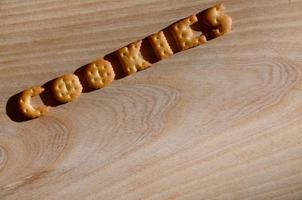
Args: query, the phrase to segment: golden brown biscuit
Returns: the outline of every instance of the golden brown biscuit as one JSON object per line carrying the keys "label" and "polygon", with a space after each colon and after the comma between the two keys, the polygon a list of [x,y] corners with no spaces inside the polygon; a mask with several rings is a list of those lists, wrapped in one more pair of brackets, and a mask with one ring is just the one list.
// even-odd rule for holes
{"label": "golden brown biscuit", "polygon": [[191,25],[192,25],[199,21],[198,20],[195,14],[191,16],[178,22],[174,24],[170,27],[170,31],[171,31],[174,38],[177,44],[181,51],[191,48],[195,47],[206,42],[207,41],[206,37],[202,34],[200,36],[196,37],[195,38],[194,33],[192,29],[191,30]]}
{"label": "golden brown biscuit", "polygon": [[29,118],[36,118],[46,114],[49,110],[49,107],[44,105],[37,107],[36,108],[31,105],[31,98],[38,95],[44,91],[44,88],[43,88],[39,86],[35,86],[22,92],[20,96],[19,95],[18,105],[20,110],[23,115]]}
{"label": "golden brown biscuit", "polygon": [[212,29],[213,29],[212,32],[214,37],[218,37],[226,33],[231,31],[232,23],[232,18],[226,14],[225,13],[225,7],[221,4],[219,4],[215,6],[208,9],[202,13],[202,22],[204,23]]}
{"label": "golden brown biscuit", "polygon": [[99,89],[109,84],[114,80],[115,74],[115,73],[111,64],[109,61],[102,59],[91,63],[86,67],[84,71],[86,79],[90,86],[95,89]]}
{"label": "golden brown biscuit", "polygon": [[52,90],[55,97],[58,102],[65,103],[70,102],[78,98],[80,95],[83,89],[79,79],[78,76],[77,76],[73,74],[66,74],[54,80],[52,87]]}
{"label": "golden brown biscuit", "polygon": [[160,31],[160,32],[154,34],[148,37],[151,45],[154,50],[155,53],[159,60],[161,60],[167,58],[172,55],[173,55],[173,52],[163,32],[164,31]]}
{"label": "golden brown biscuit", "polygon": [[124,70],[127,74],[131,74],[141,70],[143,70],[151,66],[151,63],[150,63],[144,59],[140,51],[142,41],[140,40],[120,49],[117,51],[117,55],[122,65]]}

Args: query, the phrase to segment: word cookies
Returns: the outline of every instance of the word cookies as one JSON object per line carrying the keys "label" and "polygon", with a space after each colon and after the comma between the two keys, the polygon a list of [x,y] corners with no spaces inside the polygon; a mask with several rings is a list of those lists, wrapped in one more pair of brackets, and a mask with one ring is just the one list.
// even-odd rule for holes
{"label": "word cookies", "polygon": [[[224,5],[220,4],[214,6],[195,15],[190,16],[175,23],[163,30],[146,37],[149,44],[149,49],[153,52],[156,57],[157,61],[159,61],[167,58],[178,52],[192,48],[205,43],[209,40],[220,36],[231,31],[232,21],[231,17],[225,14],[225,10]],[[119,49],[113,53],[116,56],[119,66],[126,75],[130,75],[137,72],[148,68],[153,64],[144,57],[141,50],[143,40],[139,40]],[[103,58],[86,65],[82,71],[82,75],[91,89],[99,89],[104,87],[111,83],[115,78],[116,74],[111,62]],[[83,87],[78,76],[74,74],[67,74],[57,78],[52,82],[51,89],[51,93],[56,100],[61,103],[67,103],[76,100],[82,93]],[[49,106],[43,105],[35,107],[31,105],[31,98],[40,94],[46,89],[41,86],[35,86],[22,92],[18,100],[18,107],[20,111],[25,117],[32,118],[36,118],[41,116],[47,114],[49,110]],[[196,30],[192,27],[202,27],[200,34],[196,35]],[[167,40],[166,32],[171,36],[172,40]],[[171,48],[173,44],[178,49]]]}

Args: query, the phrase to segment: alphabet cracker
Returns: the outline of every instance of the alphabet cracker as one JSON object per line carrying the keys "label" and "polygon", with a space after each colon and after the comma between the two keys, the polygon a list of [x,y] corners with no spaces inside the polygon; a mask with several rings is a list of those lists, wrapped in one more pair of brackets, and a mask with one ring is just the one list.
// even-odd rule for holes
{"label": "alphabet cracker", "polygon": [[99,89],[109,84],[114,80],[115,74],[115,73],[111,64],[109,61],[102,59],[91,63],[86,67],[84,71],[86,79],[90,86],[95,89]]}
{"label": "alphabet cracker", "polygon": [[199,21],[198,20],[196,16],[197,15],[193,15],[189,17],[180,21],[180,22],[175,23],[170,29],[178,46],[182,51],[187,49],[195,47],[206,42],[207,40],[205,36],[203,35],[201,35],[197,37],[195,37],[193,31],[190,26]]}
{"label": "alphabet cracker", "polygon": [[117,53],[119,59],[123,67],[123,68],[127,74],[131,74],[141,70],[143,70],[151,66],[151,63],[150,63],[144,59],[140,51],[142,41],[140,40],[118,50]]}
{"label": "alphabet cracker", "polygon": [[219,4],[215,6],[210,8],[203,12],[202,21],[204,23],[212,29],[213,29],[212,32],[214,37],[218,37],[228,32],[230,32],[232,25],[232,18],[229,16],[225,14],[225,7],[221,4]]}
{"label": "alphabet cracker", "polygon": [[78,77],[79,76],[77,76],[73,74],[66,74],[54,80],[52,87],[53,93],[57,101],[64,103],[70,102],[78,98],[80,95],[82,91],[82,86]]}
{"label": "alphabet cracker", "polygon": [[163,32],[164,31],[160,31],[160,32],[154,34],[150,36],[149,37],[149,41],[153,48],[157,57],[161,60],[167,58],[172,55],[173,55],[173,52],[169,44],[168,43],[166,38]]}
{"label": "alphabet cracker", "polygon": [[44,88],[43,88],[39,86],[35,86],[22,92],[20,96],[19,97],[18,104],[19,102],[19,108],[22,114],[27,117],[30,118],[36,118],[46,114],[49,110],[49,107],[42,105],[36,108],[31,105],[31,98],[40,94],[44,91]]}

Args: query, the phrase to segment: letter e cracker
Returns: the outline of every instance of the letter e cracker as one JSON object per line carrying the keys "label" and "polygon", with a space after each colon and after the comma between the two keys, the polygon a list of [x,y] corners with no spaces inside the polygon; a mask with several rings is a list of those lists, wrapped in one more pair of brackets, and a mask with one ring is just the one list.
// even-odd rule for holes
{"label": "letter e cracker", "polygon": [[170,31],[171,31],[174,38],[177,44],[181,51],[186,50],[190,48],[192,48],[204,43],[207,41],[206,37],[203,35],[201,35],[197,37],[195,37],[193,31],[190,26],[198,22],[196,15],[193,15],[189,17],[178,22],[174,24],[170,27]]}

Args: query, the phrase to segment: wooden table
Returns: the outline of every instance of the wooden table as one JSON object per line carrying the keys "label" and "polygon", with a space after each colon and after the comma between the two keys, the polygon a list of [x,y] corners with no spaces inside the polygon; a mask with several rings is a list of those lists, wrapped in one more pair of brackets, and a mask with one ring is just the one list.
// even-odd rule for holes
{"label": "wooden table", "polygon": [[116,81],[106,88],[83,94],[78,101],[52,108],[48,116],[28,121],[15,121],[10,112],[16,105],[9,103],[18,92],[35,85],[40,85],[60,75],[73,72],[79,67],[136,40],[146,37],[180,19],[205,9],[218,2],[211,0],[130,0],[124,1],[108,0],[0,0],[0,195],[0,200],[150,200],[253,199],[302,199],[302,30],[302,0],[231,0],[223,2],[233,19],[233,32],[199,47],[178,54],[154,65],[149,69]]}

